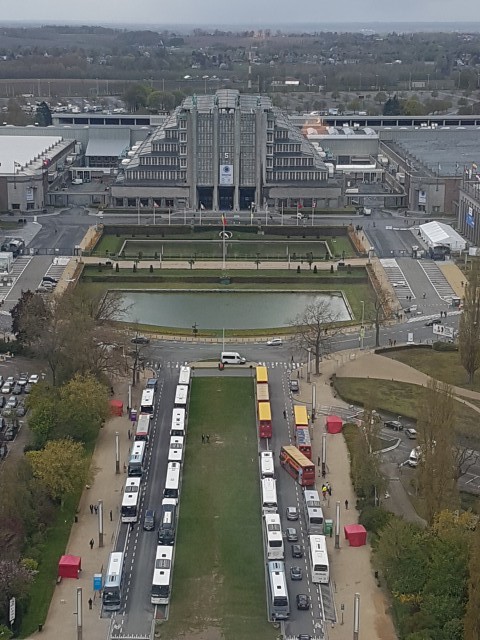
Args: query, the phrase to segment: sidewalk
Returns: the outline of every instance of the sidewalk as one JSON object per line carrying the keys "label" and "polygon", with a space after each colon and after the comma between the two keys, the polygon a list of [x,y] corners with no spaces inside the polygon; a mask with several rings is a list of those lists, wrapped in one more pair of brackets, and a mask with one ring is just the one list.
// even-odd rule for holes
{"label": "sidewalk", "polygon": [[[82,588],[83,636],[89,640],[106,640],[110,619],[99,619],[101,608],[100,600],[93,590],[93,574],[103,573],[108,561],[108,557],[113,548],[119,525],[120,508],[126,476],[122,470],[131,443],[128,438],[128,430],[131,425],[126,413],[128,382],[123,381],[114,385],[115,393],[114,397],[124,401],[124,416],[110,418],[101,430],[97,441],[90,468],[92,476],[91,484],[87,486],[83,493],[77,514],[78,522],[73,525],[65,553],[81,556],[82,562],[82,570],[79,579],[64,579],[55,588],[42,633],[36,632],[32,637],[48,640],[57,640],[61,638],[73,638],[77,637],[76,594],[77,588]],[[97,505],[99,500],[103,500],[104,547],[99,549],[98,516],[90,513],[90,504]],[[115,432],[119,432],[120,456],[120,473],[116,475],[115,446]],[[135,401],[139,398],[142,385],[138,385],[133,391]],[[93,538],[95,542],[93,549],[90,549],[89,541]],[[93,606],[90,612],[88,603],[91,597],[93,601]],[[143,377],[148,377],[146,370]]]}
{"label": "sidewalk", "polygon": [[[350,479],[350,466],[347,448],[342,434],[327,434],[327,469],[326,480],[332,485],[332,495],[322,506],[326,518],[336,520],[336,501],[340,501],[340,549],[335,549],[335,537],[327,538],[331,568],[331,576],[337,613],[338,622],[327,630],[329,640],[344,640],[353,636],[353,604],[355,592],[360,594],[360,638],[371,640],[396,640],[397,636],[390,616],[388,612],[389,602],[384,591],[377,586],[371,563],[372,555],[370,546],[354,548],[349,546],[343,535],[343,525],[358,523],[358,513],[355,507],[356,499]],[[348,409],[347,404],[334,396],[329,381],[330,377],[353,352],[335,353],[332,359],[322,362],[321,377],[312,376],[312,383],[316,383],[316,406],[343,406]],[[325,431],[325,415],[318,414],[312,430],[314,460],[321,456],[322,435]],[[300,394],[296,399],[305,403],[311,402],[311,385],[306,383],[305,377],[300,379]],[[316,485],[320,495],[323,481],[320,476]],[[349,508],[345,509],[345,500],[348,500]],[[344,605],[342,626],[342,605]]]}

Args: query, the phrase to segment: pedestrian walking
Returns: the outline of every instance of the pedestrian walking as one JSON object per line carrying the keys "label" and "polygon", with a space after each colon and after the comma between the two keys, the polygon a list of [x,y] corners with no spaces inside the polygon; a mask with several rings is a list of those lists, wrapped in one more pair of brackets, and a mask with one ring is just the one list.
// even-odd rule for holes
{"label": "pedestrian walking", "polygon": [[206,442],[209,443],[210,435],[208,434],[204,437],[206,437]]}
{"label": "pedestrian walking", "polygon": [[123,464],[123,471],[125,474],[127,470],[125,462]]}
{"label": "pedestrian walking", "polygon": [[93,514],[94,508],[93,504],[90,504],[90,510],[91,514]]}
{"label": "pedestrian walking", "polygon": [[128,430],[128,438],[130,441],[131,437],[131,432],[129,428]]}
{"label": "pedestrian walking", "polygon": [[327,491],[330,497],[332,494],[332,489],[330,483],[327,482],[326,487],[327,487]]}
{"label": "pedestrian walking", "polygon": [[201,438],[202,440],[202,444],[205,443],[205,434],[202,434]]}
{"label": "pedestrian walking", "polygon": [[91,549],[92,551],[95,543],[93,538],[92,538],[89,543]]}
{"label": "pedestrian walking", "polygon": [[320,457],[318,455],[317,460],[317,466],[320,467],[321,461]]}
{"label": "pedestrian walking", "polygon": [[325,469],[322,465],[322,478],[325,478],[326,472],[325,473]]}
{"label": "pedestrian walking", "polygon": [[345,501],[345,508],[347,511],[349,507],[349,503],[347,498]]}
{"label": "pedestrian walking", "polygon": [[427,298],[426,297],[426,293],[424,291],[423,295],[423,299]]}
{"label": "pedestrian walking", "polygon": [[393,342],[394,346],[396,346],[396,340],[395,338]]}
{"label": "pedestrian walking", "polygon": [[89,598],[88,602],[89,608],[89,610],[92,610],[93,602],[92,598]]}
{"label": "pedestrian walking", "polygon": [[94,511],[97,516],[98,513],[98,505],[94,505]]}
{"label": "pedestrian walking", "polygon": [[110,388],[110,392],[113,397],[114,394],[114,389],[112,385]]}
{"label": "pedestrian walking", "polygon": [[287,414],[285,408],[283,411],[283,416],[285,420],[287,418]]}
{"label": "pedestrian walking", "polygon": [[130,531],[133,531],[134,527],[134,523],[132,521],[130,524]]}
{"label": "pedestrian walking", "polygon": [[111,509],[109,513],[110,517],[110,520],[112,523],[113,519],[113,513]]}

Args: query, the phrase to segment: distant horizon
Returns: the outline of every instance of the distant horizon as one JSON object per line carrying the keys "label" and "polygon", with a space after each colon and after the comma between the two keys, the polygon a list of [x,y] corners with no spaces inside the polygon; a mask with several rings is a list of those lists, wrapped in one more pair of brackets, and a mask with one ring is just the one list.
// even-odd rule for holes
{"label": "distant horizon", "polygon": [[434,21],[423,19],[411,21],[386,20],[370,21],[353,20],[340,22],[333,20],[327,20],[320,22],[305,22],[301,21],[252,23],[219,23],[209,22],[181,23],[173,22],[157,23],[152,21],[148,23],[138,22],[113,21],[83,19],[55,20],[50,19],[42,20],[8,20],[0,20],[0,25],[5,28],[12,27],[22,27],[39,28],[43,26],[86,26],[133,30],[180,31],[189,33],[195,29],[210,30],[223,30],[237,32],[247,30],[255,30],[276,29],[286,32],[314,33],[323,31],[384,33],[395,32],[412,33],[425,31],[443,33],[447,32],[470,33],[480,33],[480,21],[468,22],[464,21],[438,20]]}

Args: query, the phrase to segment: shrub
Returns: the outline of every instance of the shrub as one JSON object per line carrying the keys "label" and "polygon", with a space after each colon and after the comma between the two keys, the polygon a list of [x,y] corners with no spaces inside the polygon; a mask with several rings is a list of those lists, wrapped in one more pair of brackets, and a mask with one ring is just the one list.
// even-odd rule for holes
{"label": "shrub", "polygon": [[362,524],[369,533],[376,534],[383,529],[390,519],[391,514],[380,507],[376,507],[371,505],[367,505],[362,510],[359,517],[359,523]]}
{"label": "shrub", "polygon": [[458,345],[454,343],[444,342],[440,341],[436,341],[432,346],[435,351],[444,352],[451,352],[458,351]]}

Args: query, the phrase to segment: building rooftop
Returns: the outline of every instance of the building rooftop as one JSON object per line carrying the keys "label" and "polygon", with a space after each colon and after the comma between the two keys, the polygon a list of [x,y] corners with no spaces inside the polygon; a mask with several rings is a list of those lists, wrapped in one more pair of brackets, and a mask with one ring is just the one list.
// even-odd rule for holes
{"label": "building rooftop", "polygon": [[[465,168],[469,168],[474,162],[480,166],[480,129],[475,128],[461,129],[421,129],[410,131],[393,131],[389,132],[394,143],[402,150],[407,153],[413,163],[417,162],[427,168],[433,173],[442,177],[461,176]],[[388,140],[384,140],[385,144],[389,144]]]}
{"label": "building rooftop", "polygon": [[186,97],[182,103],[181,109],[190,110],[195,107],[201,112],[209,112],[215,107],[222,109],[232,109],[239,108],[243,111],[250,111],[260,106],[263,110],[269,110],[273,107],[271,100],[268,96],[247,94],[241,94],[238,90],[228,89],[218,89],[215,94],[192,96]]}
{"label": "building rooftop", "polygon": [[0,174],[13,174],[20,175],[40,169],[44,161],[53,158],[61,149],[61,145],[66,146],[71,144],[71,140],[63,142],[63,138],[58,136],[0,136]]}

